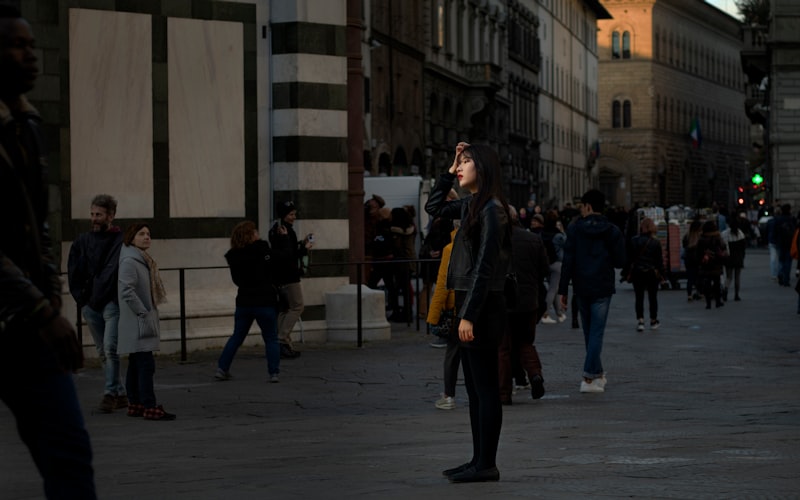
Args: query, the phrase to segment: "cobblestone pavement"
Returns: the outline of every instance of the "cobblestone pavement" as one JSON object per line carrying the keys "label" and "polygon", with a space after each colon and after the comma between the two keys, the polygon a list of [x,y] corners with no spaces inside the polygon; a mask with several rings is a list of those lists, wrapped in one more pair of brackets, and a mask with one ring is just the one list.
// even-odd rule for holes
{"label": "cobblestone pavement", "polygon": [[[97,487],[101,498],[237,499],[458,498],[646,498],[651,499],[800,498],[800,321],[794,289],[777,286],[768,276],[768,254],[761,249],[749,252],[743,274],[742,301],[706,311],[703,303],[687,303],[684,289],[659,293],[661,329],[636,333],[632,287],[622,283],[613,299],[603,356],[609,382],[605,394],[578,393],[583,356],[582,334],[565,323],[538,327],[537,344],[544,366],[547,395],[537,401],[520,392],[505,412],[498,458],[501,482],[452,486],[439,473],[470,458],[471,444],[464,387],[457,387],[458,408],[452,411],[435,410],[433,403],[441,389],[442,350],[430,348],[425,334],[396,324],[391,341],[370,342],[359,350],[353,345],[305,345],[302,358],[282,361],[280,384],[267,383],[266,365],[260,348],[244,348],[231,367],[235,378],[225,383],[212,380],[218,351],[191,352],[189,363],[180,364],[171,356],[158,358],[156,394],[167,410],[178,414],[175,422],[152,422],[127,417],[124,413],[92,414],[102,391],[102,373],[97,367],[84,370],[76,378],[94,450]],[[0,497],[7,499],[41,498],[40,480],[24,446],[19,442],[10,412],[0,405]]]}

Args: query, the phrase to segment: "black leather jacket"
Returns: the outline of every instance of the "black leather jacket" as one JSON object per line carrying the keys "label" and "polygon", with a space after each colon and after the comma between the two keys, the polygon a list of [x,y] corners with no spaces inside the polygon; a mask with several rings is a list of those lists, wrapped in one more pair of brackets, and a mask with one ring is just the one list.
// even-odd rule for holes
{"label": "black leather jacket", "polygon": [[0,320],[0,330],[7,328],[17,319],[23,319],[44,299],[51,299],[60,295],[61,287],[57,270],[51,252],[51,244],[47,228],[47,203],[46,172],[37,122],[39,118],[34,108],[24,98],[21,112],[14,116],[4,102],[0,101],[0,215]]}
{"label": "black leather jacket", "polygon": [[[509,270],[511,250],[511,241],[508,216],[501,203],[496,199],[484,206],[480,213],[478,238],[470,239],[465,231],[460,231],[455,235],[447,276],[447,289],[466,292],[464,303],[458,313],[459,317],[474,323],[480,316],[488,294],[492,292],[504,292],[505,277]],[[433,217],[442,217],[450,219],[460,219],[463,225],[472,197],[447,202],[446,198],[454,183],[455,175],[446,173],[440,177],[431,193],[425,207],[426,212]]]}

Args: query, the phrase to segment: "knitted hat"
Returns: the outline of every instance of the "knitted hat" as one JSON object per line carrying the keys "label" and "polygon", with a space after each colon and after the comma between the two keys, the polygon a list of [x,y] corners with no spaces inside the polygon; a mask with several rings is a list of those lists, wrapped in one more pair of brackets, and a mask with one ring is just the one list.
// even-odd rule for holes
{"label": "knitted hat", "polygon": [[292,211],[297,210],[295,204],[291,200],[283,202],[276,204],[276,210],[278,218],[282,219]]}

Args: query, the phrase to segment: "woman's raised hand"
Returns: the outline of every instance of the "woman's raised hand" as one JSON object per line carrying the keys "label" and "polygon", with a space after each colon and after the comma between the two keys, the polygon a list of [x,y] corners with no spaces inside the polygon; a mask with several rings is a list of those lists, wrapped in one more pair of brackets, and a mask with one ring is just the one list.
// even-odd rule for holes
{"label": "woman's raised hand", "polygon": [[452,166],[450,167],[449,172],[451,174],[455,174],[458,164],[458,160],[460,155],[465,148],[469,146],[469,144],[465,142],[459,142],[455,149],[455,154]]}

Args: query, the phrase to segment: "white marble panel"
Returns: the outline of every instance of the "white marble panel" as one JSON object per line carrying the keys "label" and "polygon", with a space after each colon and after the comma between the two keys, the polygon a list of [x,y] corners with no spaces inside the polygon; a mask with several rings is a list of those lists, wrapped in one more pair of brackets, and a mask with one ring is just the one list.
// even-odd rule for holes
{"label": "white marble panel", "polygon": [[347,4],[346,0],[295,0],[291,1],[284,1],[272,2],[273,7],[272,16],[272,22],[276,23],[291,22],[305,22],[323,24],[333,24],[342,26],[346,26],[347,10]]}
{"label": "white marble panel", "polygon": [[338,84],[345,85],[347,81],[347,57],[310,54],[282,54],[273,56],[273,83],[296,82]]}
{"label": "white marble panel", "polygon": [[168,33],[170,212],[171,217],[238,217],[245,215],[244,184],[244,88],[242,23],[168,18]]}
{"label": "white marble panel", "polygon": [[274,111],[274,126],[273,131],[276,136],[295,136],[334,137],[347,137],[347,110],[326,110],[301,108],[303,109],[280,109]]}
{"label": "white marble panel", "polygon": [[300,240],[310,233],[314,233],[314,249],[320,250],[327,249],[338,249],[349,248],[349,220],[345,219],[302,219],[302,207],[300,207],[298,218],[294,226],[294,230]]}
{"label": "white marble panel", "polygon": [[114,195],[119,201],[118,218],[148,218],[153,216],[153,197],[152,54],[151,15],[80,9],[69,9],[69,63],[71,203],[72,217],[78,219],[88,218],[88,208],[93,195],[104,192]]}
{"label": "white marble panel", "polygon": [[273,167],[272,172],[274,178],[273,187],[275,191],[297,191],[320,190],[348,190],[348,165],[344,163],[298,162],[285,163],[276,162]]}

